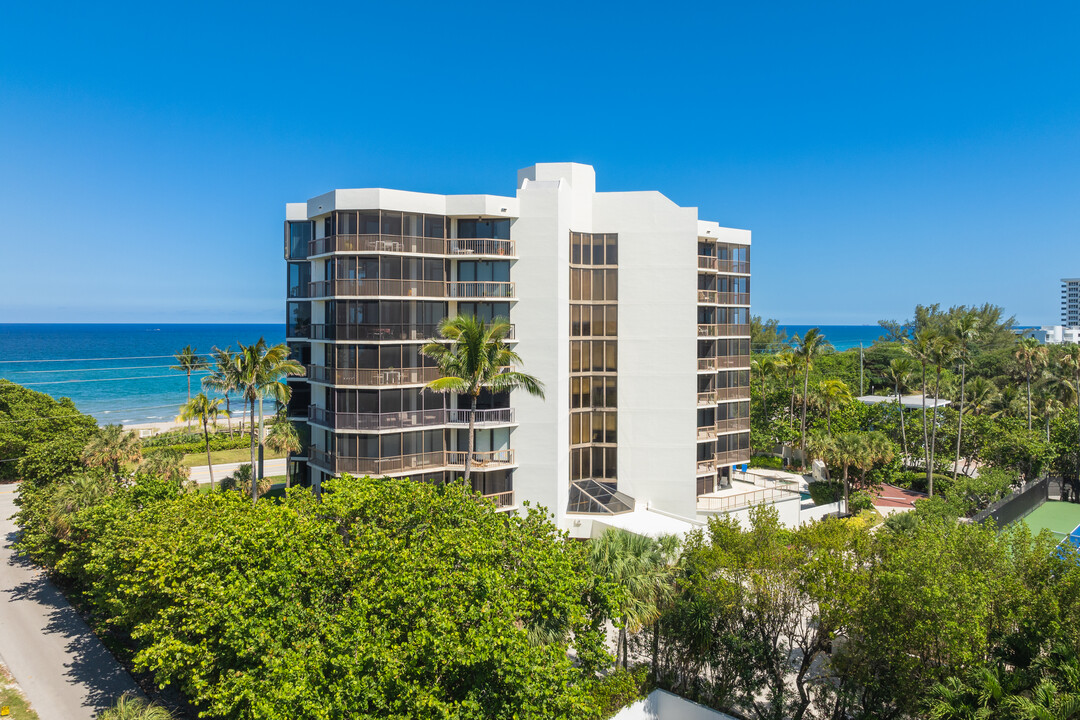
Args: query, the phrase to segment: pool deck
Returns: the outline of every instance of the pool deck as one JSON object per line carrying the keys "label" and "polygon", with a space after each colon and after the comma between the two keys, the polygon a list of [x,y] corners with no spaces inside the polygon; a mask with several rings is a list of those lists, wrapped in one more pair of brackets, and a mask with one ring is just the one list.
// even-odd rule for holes
{"label": "pool deck", "polygon": [[1070,533],[1080,525],[1080,504],[1051,500],[1038,507],[1022,519],[1035,535],[1044,529],[1050,530],[1059,539]]}

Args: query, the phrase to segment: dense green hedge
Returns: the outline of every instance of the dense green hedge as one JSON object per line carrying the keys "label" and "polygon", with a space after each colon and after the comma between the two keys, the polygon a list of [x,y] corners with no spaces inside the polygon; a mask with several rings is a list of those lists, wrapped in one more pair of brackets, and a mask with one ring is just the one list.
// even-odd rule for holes
{"label": "dense green hedge", "polygon": [[594,683],[591,689],[591,694],[594,700],[594,705],[599,711],[600,718],[610,718],[624,708],[645,697],[649,693],[648,680],[648,667],[643,664],[630,669],[617,669]]}
{"label": "dense green hedge", "polygon": [[[919,492],[925,493],[928,491],[926,475],[923,471],[909,471],[898,475],[894,481],[897,486]],[[952,484],[952,480],[951,476],[934,473],[933,478],[935,493],[947,493]]]}
{"label": "dense green hedge", "polygon": [[762,455],[751,457],[748,464],[752,468],[757,468],[776,469],[780,470],[784,469],[783,463],[783,459],[779,457]]}
{"label": "dense green hedge", "polygon": [[[232,437],[225,435],[210,435],[210,451],[246,448],[250,447],[250,438],[246,436]],[[201,436],[197,441],[154,446],[145,448],[145,454],[153,454],[168,449],[175,450],[185,454],[197,452],[205,452],[206,446]]]}
{"label": "dense green hedge", "polygon": [[842,496],[843,490],[842,483],[833,481],[816,481],[808,484],[808,490],[815,505],[826,505],[838,501]]}

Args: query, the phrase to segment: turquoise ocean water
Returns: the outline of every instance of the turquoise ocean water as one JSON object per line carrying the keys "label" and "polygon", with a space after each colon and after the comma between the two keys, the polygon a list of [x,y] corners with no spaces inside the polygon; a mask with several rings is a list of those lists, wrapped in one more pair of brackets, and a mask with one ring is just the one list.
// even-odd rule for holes
{"label": "turquoise ocean water", "polygon": [[[92,415],[103,423],[139,423],[173,419],[186,397],[186,375],[169,369],[173,353],[189,343],[200,352],[209,352],[213,346],[235,348],[238,342],[251,343],[263,337],[270,343],[284,342],[284,324],[195,324],[191,325],[83,324],[0,324],[0,376],[57,397],[70,397],[81,411]],[[871,344],[882,333],[877,325],[861,326],[818,326],[829,341],[839,350]],[[811,326],[789,325],[783,327],[789,335],[802,334]],[[199,389],[200,372],[192,378],[193,393]]]}
{"label": "turquoise ocean water", "polygon": [[[203,324],[197,325],[75,324],[0,324],[0,377],[57,397],[70,397],[81,411],[92,415],[101,423],[139,423],[174,419],[187,394],[187,375],[169,369],[174,353],[189,344],[201,353],[207,353],[215,346],[236,348],[238,342],[253,343],[263,336],[271,345],[284,341],[285,324]],[[202,373],[192,375],[192,393],[199,392]]]}

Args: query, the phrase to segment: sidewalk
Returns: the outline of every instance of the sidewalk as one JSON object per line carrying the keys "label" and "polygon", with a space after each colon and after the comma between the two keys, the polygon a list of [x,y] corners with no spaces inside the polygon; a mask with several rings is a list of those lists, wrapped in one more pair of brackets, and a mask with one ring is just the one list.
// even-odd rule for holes
{"label": "sidewalk", "polygon": [[95,636],[63,595],[45,577],[41,570],[16,555],[11,549],[16,527],[12,515],[18,510],[14,502],[17,485],[1,485],[0,490],[0,524],[4,537],[0,553],[0,655],[42,720],[93,720],[98,712],[110,706],[125,691],[140,692],[133,680]]}

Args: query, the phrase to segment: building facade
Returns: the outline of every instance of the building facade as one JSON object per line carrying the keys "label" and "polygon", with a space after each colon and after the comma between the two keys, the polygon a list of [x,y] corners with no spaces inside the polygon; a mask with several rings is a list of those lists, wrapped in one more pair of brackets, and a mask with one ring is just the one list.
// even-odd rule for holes
{"label": "building facade", "polygon": [[1080,327],[1080,278],[1066,279],[1061,280],[1062,287],[1061,292],[1061,319],[1062,325],[1068,328],[1075,328]]}
{"label": "building facade", "polygon": [[596,192],[593,168],[575,163],[550,163],[519,170],[516,195],[438,195],[381,189],[337,190],[287,207],[285,238],[288,269],[287,337],[294,354],[308,369],[306,378],[294,379],[290,416],[301,426],[305,449],[292,460],[294,479],[317,486],[340,473],[400,476],[441,483],[462,474],[468,442],[466,402],[422,389],[439,373],[418,350],[435,336],[440,319],[461,313],[510,319],[513,345],[525,362],[521,370],[539,378],[545,386],[544,399],[518,392],[481,397],[475,419],[478,428],[472,487],[509,510],[526,500],[546,507],[571,531],[592,519],[648,508],[683,518],[697,517],[700,499],[731,485],[732,466],[749,460],[749,233],[698,220],[696,208],[679,207],[658,192]]}

